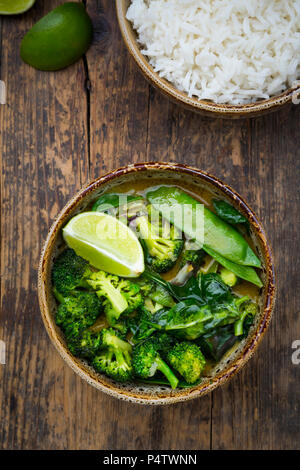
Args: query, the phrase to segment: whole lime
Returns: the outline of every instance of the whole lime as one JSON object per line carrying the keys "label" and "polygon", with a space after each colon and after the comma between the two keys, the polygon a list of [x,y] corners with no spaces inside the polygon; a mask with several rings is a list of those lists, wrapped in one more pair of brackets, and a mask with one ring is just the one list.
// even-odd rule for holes
{"label": "whole lime", "polygon": [[77,61],[87,50],[91,42],[93,31],[91,21],[82,3],[68,2],[56,8],[36,23],[28,32],[24,37],[21,44],[21,58],[30,65],[40,70],[50,71],[62,69]]}

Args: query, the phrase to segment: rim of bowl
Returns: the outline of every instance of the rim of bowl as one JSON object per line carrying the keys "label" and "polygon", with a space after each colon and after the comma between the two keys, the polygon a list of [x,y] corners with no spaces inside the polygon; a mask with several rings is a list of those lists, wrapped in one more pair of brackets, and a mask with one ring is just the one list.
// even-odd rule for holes
{"label": "rim of bowl", "polygon": [[127,48],[129,52],[144,75],[153,85],[172,100],[180,103],[186,108],[197,112],[216,117],[233,118],[249,117],[256,116],[269,112],[275,111],[284,105],[292,102],[293,96],[299,99],[300,89],[300,80],[295,86],[288,89],[282,93],[271,98],[251,103],[240,105],[220,104],[204,100],[200,100],[195,97],[189,97],[186,93],[179,90],[169,82],[158,75],[142,53],[134,36],[134,32],[130,23],[126,18],[126,10],[124,0],[116,0],[117,17],[122,35]]}
{"label": "rim of bowl", "polygon": [[[147,162],[128,165],[112,171],[90,182],[74,195],[58,214],[49,231],[42,249],[38,271],[38,296],[41,313],[44,324],[51,341],[65,362],[83,379],[96,388],[114,397],[135,403],[153,405],[171,404],[200,397],[212,391],[226,382],[236,374],[246,363],[256,350],[266,331],[270,322],[275,302],[275,272],[271,248],[261,224],[254,212],[238,193],[219,179],[206,172],[193,167],[178,163]],[[243,214],[247,216],[260,243],[266,266],[265,300],[260,321],[252,335],[251,340],[231,363],[209,381],[188,389],[184,389],[172,396],[161,393],[157,395],[142,395],[137,391],[130,391],[108,382],[84,369],[82,364],[79,360],[72,356],[57,334],[52,316],[49,307],[47,297],[47,284],[48,272],[52,249],[55,244],[57,234],[61,229],[70,212],[77,207],[84,198],[103,185],[129,173],[148,171],[164,171],[185,174],[198,178],[219,190],[236,203]]]}

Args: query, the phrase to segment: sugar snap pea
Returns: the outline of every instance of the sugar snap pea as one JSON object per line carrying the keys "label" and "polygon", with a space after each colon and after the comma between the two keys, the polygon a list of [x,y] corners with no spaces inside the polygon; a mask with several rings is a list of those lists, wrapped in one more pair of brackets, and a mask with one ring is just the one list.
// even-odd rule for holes
{"label": "sugar snap pea", "polygon": [[220,264],[232,272],[238,277],[247,281],[259,287],[263,287],[263,284],[255,269],[253,267],[240,265],[229,260],[225,258],[215,251],[207,247],[205,249],[207,253],[211,256]]}
{"label": "sugar snap pea", "polygon": [[[204,239],[203,247],[206,252],[206,247],[215,251],[225,258],[239,265],[257,267],[261,267],[261,263],[241,234],[233,227],[221,219],[215,214],[204,206]],[[175,225],[187,235],[194,238],[197,231],[196,222],[197,224],[196,216],[188,217],[183,221],[183,217],[178,217],[175,215],[178,210],[179,206],[185,206],[189,212],[196,214],[198,206],[203,205],[181,189],[167,186],[162,186],[147,192],[147,198],[155,208],[161,212],[163,216]]]}

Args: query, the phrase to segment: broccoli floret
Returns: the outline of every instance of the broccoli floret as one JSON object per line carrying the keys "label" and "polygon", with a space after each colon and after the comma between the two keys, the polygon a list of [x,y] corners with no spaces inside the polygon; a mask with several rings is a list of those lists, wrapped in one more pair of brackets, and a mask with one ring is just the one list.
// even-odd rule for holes
{"label": "broccoli floret", "polygon": [[96,354],[102,344],[102,335],[101,331],[93,332],[89,330],[85,330],[77,337],[71,339],[68,343],[68,347],[71,353],[75,356],[81,357],[83,358],[92,359]]}
{"label": "broccoli floret", "polygon": [[157,345],[157,348],[159,352],[163,359],[166,359],[169,351],[176,343],[177,342],[176,338],[164,332],[158,332],[152,337],[156,339],[155,340]]}
{"label": "broccoli floret", "polygon": [[241,335],[247,336],[250,327],[253,323],[253,320],[257,312],[257,304],[254,303],[250,301],[244,304],[243,304],[241,309],[242,311],[240,318],[235,322],[234,327],[234,332],[235,336],[243,336]]}
{"label": "broccoli floret", "polygon": [[[182,250],[184,242],[180,232],[172,225],[167,221],[162,219],[158,212],[156,217],[151,218],[151,223],[148,216],[138,217],[135,222],[138,234],[147,252],[147,262],[155,271],[161,273],[169,271],[175,264]],[[155,214],[155,212],[151,206],[148,206],[148,212]]]}
{"label": "broccoli floret", "polygon": [[167,364],[163,360],[158,352],[159,348],[159,344],[155,339],[151,337],[135,346],[133,350],[133,370],[135,375],[143,379],[147,379],[154,376],[158,370],[166,377],[170,384],[174,390],[177,386],[179,381],[173,372]]}
{"label": "broccoli floret", "polygon": [[92,272],[87,261],[81,257],[76,255],[75,251],[72,249],[67,249],[62,252],[54,262],[52,273],[52,282],[54,287],[58,292],[62,294],[66,294],[70,291],[78,287],[87,287],[86,279]]}
{"label": "broccoli floret", "polygon": [[113,329],[111,328],[107,328],[109,329],[103,329],[101,333],[102,333],[102,338],[101,336],[103,348],[104,347],[111,347],[117,349],[121,349],[124,353],[126,355],[131,353],[131,349],[132,349],[129,343],[120,338],[119,334]]}
{"label": "broccoli floret", "polygon": [[119,316],[124,313],[129,314],[137,308],[144,302],[140,291],[140,287],[128,280],[122,279],[115,275],[112,275],[102,271],[99,271],[91,275],[87,282],[92,288],[96,290],[98,297],[102,299],[106,316],[108,321],[111,326],[117,327]]}
{"label": "broccoli floret", "polygon": [[137,279],[136,278],[136,283],[139,285],[141,293],[143,297],[147,297],[155,288],[155,283],[147,279],[142,275],[142,276]]}
{"label": "broccoli floret", "polygon": [[185,249],[182,254],[181,259],[181,267],[182,267],[187,263],[191,264],[192,266],[198,268],[201,263],[206,255],[205,251],[201,249],[199,250]]}
{"label": "broccoli floret", "polygon": [[187,383],[192,384],[198,381],[200,377],[204,367],[206,363],[205,359],[200,349],[196,344],[189,342],[184,342],[176,344],[172,349],[170,349],[167,355],[167,359],[170,364],[175,370],[181,374]]}
{"label": "broccoli floret", "polygon": [[101,302],[95,293],[73,290],[68,296],[64,297],[60,296],[61,303],[58,307],[56,318],[56,324],[60,326],[68,339],[75,338],[87,328],[93,325],[102,310],[102,306]]}
{"label": "broccoli floret", "polygon": [[118,337],[116,332],[112,329],[104,329],[101,334],[102,348],[100,352],[95,357],[92,362],[93,367],[99,372],[101,372],[118,381],[124,382],[130,380],[132,377],[132,361],[131,357],[132,349],[131,345],[127,342]]}
{"label": "broccoli floret", "polygon": [[126,299],[128,304],[128,306],[125,312],[126,314],[130,314],[143,304],[143,299],[142,294],[141,294],[139,285],[126,279],[120,279],[119,289],[120,289],[123,295]]}

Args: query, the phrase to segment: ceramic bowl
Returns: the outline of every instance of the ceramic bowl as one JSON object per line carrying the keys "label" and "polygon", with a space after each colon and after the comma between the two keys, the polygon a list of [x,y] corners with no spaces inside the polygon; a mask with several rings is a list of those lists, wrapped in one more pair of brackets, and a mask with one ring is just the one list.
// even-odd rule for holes
{"label": "ceramic bowl", "polygon": [[[189,400],[206,394],[223,384],[237,373],[253,354],[267,329],[271,316],[275,298],[274,269],[270,247],[267,241],[264,230],[253,211],[235,191],[218,179],[200,170],[179,164],[163,163],[139,163],[113,171],[92,182],[78,192],[67,204],[62,210],[54,222],[49,232],[42,251],[38,275],[38,291],[41,313],[47,331],[53,344],[67,364],[81,377],[99,390],[118,398],[141,404],[169,404]],[[256,317],[256,323],[252,327],[248,337],[240,342],[235,349],[214,368],[210,372],[199,385],[186,389],[172,390],[166,386],[144,385],[133,383],[125,384],[117,383],[103,375],[98,374],[86,363],[72,356],[66,346],[63,334],[54,321],[57,305],[51,290],[51,272],[53,260],[63,245],[61,230],[71,217],[84,210],[100,195],[105,191],[110,190],[117,191],[121,184],[126,183],[130,188],[131,182],[137,181],[146,181],[148,186],[156,183],[179,185],[184,188],[189,189],[193,188],[193,192],[208,191],[212,197],[218,197],[226,200],[233,205],[249,219],[251,230],[251,238],[263,264],[262,274],[264,285],[259,294],[260,313]]]}
{"label": "ceramic bowl", "polygon": [[258,102],[242,105],[230,105],[218,104],[205,100],[200,100],[196,98],[190,97],[185,93],[180,91],[169,82],[161,77],[155,72],[145,56],[140,51],[140,46],[137,41],[137,36],[130,23],[126,18],[126,13],[130,4],[130,0],[116,0],[117,14],[121,32],[126,46],[129,52],[148,81],[170,99],[188,109],[208,116],[235,119],[257,116],[280,109],[282,106],[292,102],[294,97],[297,103],[299,103],[300,91],[300,81],[294,88],[288,89],[283,93],[266,100],[256,101]]}

